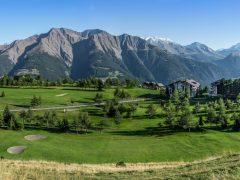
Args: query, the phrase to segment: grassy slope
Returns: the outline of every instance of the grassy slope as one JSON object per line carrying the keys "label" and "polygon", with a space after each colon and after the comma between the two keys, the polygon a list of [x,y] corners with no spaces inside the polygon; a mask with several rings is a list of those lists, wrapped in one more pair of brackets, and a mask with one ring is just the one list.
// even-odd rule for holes
{"label": "grassy slope", "polygon": [[201,161],[196,161],[192,163],[184,163],[180,162],[176,163],[146,164],[127,164],[127,167],[123,168],[117,168],[110,164],[104,164],[100,166],[92,165],[61,164],[52,162],[32,161],[21,161],[23,162],[15,161],[2,161],[0,165],[0,179],[50,179],[106,179],[152,179],[205,179],[203,180],[212,179],[239,179],[240,173],[240,154],[230,154],[220,157],[213,157],[209,159]]}
{"label": "grassy slope", "polygon": [[[58,134],[39,131],[10,131],[0,130],[0,155],[10,159],[36,159],[51,160],[65,162],[90,163],[115,163],[119,161],[132,162],[151,162],[168,161],[191,160],[200,159],[209,156],[223,153],[225,151],[232,151],[236,152],[240,150],[239,142],[240,140],[240,133],[228,133],[213,131],[205,133],[190,133],[184,132],[167,135],[156,134],[154,135],[143,135],[133,132],[140,130],[142,133],[142,127],[149,127],[148,123],[138,122],[130,122],[141,127],[135,128],[131,127],[129,132],[124,129],[124,133],[120,127],[118,130],[110,130],[101,134],[97,132],[83,135],[67,134]],[[11,155],[6,153],[6,148],[16,145],[26,145],[28,148],[25,153],[18,155]],[[40,133],[49,137],[45,140],[37,142],[28,142],[23,139],[24,136],[28,134],[38,134]],[[152,128],[152,124],[157,124],[157,120],[153,120],[149,123]],[[130,132],[134,135],[128,134]]]}

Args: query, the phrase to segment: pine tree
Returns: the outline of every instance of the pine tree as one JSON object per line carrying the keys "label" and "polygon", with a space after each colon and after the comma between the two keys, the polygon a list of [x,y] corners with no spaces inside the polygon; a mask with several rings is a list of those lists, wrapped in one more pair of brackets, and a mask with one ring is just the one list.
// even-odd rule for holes
{"label": "pine tree", "polygon": [[75,118],[73,121],[73,127],[74,127],[77,134],[79,134],[79,131],[82,130],[81,122],[81,118],[79,116],[79,115],[76,117]]}
{"label": "pine tree", "polygon": [[194,113],[196,114],[200,113],[201,109],[201,107],[199,103],[200,102],[197,102],[194,107]]}
{"label": "pine tree", "polygon": [[99,123],[98,122],[97,126],[100,132],[102,132],[103,129],[109,126],[108,122],[107,124],[107,120],[108,119],[104,118],[102,119],[101,119]]}
{"label": "pine tree", "polygon": [[69,122],[67,118],[65,116],[63,119],[58,121],[58,126],[61,132],[66,132],[70,129],[69,124]]}
{"label": "pine tree", "polygon": [[117,87],[114,92],[114,96],[117,97],[119,96],[121,92],[119,87]]}
{"label": "pine tree", "polygon": [[103,94],[101,93],[97,93],[94,99],[95,102],[98,103],[102,103],[103,101]]}
{"label": "pine tree", "polygon": [[84,128],[86,133],[91,126],[91,121],[89,116],[87,112],[81,113],[83,112],[79,112],[79,114],[80,122],[83,130]]}
{"label": "pine tree", "polygon": [[104,84],[102,80],[100,79],[98,79],[97,82],[97,89],[98,91],[102,91],[104,86]]}
{"label": "pine tree", "polygon": [[237,107],[240,108],[240,92],[237,96],[236,101]]}
{"label": "pine tree", "polygon": [[115,124],[118,125],[121,123],[122,119],[122,117],[119,111],[117,109],[114,119]]}
{"label": "pine tree", "polygon": [[240,118],[239,113],[238,115],[235,111],[231,117],[231,120],[234,122],[233,129],[237,131],[239,131],[240,129]]}
{"label": "pine tree", "polygon": [[156,114],[157,110],[155,106],[152,104],[151,104],[147,107],[146,112],[146,114],[149,115],[150,118],[153,118]]}
{"label": "pine tree", "polygon": [[6,106],[3,112],[3,123],[10,129],[17,129],[18,127],[18,125],[15,117],[10,111],[8,107],[9,106]]}
{"label": "pine tree", "polygon": [[178,105],[180,103],[179,98],[179,91],[178,90],[174,90],[174,91],[170,98],[171,102],[172,102],[176,105]]}
{"label": "pine tree", "polygon": [[165,110],[165,114],[166,118],[164,122],[164,124],[170,127],[170,129],[174,129],[174,128],[176,124],[176,120],[175,107],[171,102],[169,102],[166,107]]}
{"label": "pine tree", "polygon": [[178,125],[179,127],[184,129],[188,129],[189,133],[190,132],[192,127],[193,129],[196,125],[195,121],[194,123],[194,118],[190,109],[191,108],[186,106],[183,111],[178,121]]}
{"label": "pine tree", "polygon": [[9,126],[10,122],[10,121],[12,114],[9,109],[8,105],[6,106],[5,106],[2,117],[3,117],[3,123],[7,126]]}
{"label": "pine tree", "polygon": [[218,101],[219,106],[219,110],[217,119],[216,124],[222,123],[221,124],[222,128],[226,128],[228,123],[227,121],[226,110],[226,109],[223,99],[219,99],[219,103]]}
{"label": "pine tree", "polygon": [[215,123],[216,121],[217,116],[216,112],[213,107],[209,107],[207,110],[207,122],[211,123]]}
{"label": "pine tree", "polygon": [[203,116],[199,116],[199,120],[198,123],[199,127],[205,126],[204,125]]}
{"label": "pine tree", "polygon": [[27,117],[27,114],[25,110],[21,110],[23,111],[20,111],[19,116],[22,120],[22,123],[21,128],[24,129],[25,127],[25,121]]}
{"label": "pine tree", "polygon": [[1,97],[5,97],[5,92],[3,91],[2,90]]}

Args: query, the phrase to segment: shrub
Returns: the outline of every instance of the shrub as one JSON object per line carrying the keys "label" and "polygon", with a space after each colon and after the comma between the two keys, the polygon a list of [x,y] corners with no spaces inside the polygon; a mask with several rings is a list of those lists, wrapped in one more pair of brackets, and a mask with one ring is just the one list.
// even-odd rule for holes
{"label": "shrub", "polygon": [[126,164],[122,161],[116,163],[116,167],[126,167]]}
{"label": "shrub", "polygon": [[5,97],[5,92],[3,91],[2,90],[1,97]]}

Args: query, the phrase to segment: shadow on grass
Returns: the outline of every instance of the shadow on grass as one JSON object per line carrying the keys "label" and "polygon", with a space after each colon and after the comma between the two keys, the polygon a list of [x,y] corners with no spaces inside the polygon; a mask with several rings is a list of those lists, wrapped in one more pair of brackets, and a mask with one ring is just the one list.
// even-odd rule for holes
{"label": "shadow on grass", "polygon": [[138,98],[146,98],[155,99],[159,99],[161,96],[158,94],[153,94],[150,93],[146,94],[138,96]]}
{"label": "shadow on grass", "polygon": [[233,133],[240,132],[235,130],[234,130],[232,126],[230,126],[227,128],[223,129],[219,126],[214,126],[206,127],[200,128],[201,127],[189,129],[191,130],[190,131],[182,129],[171,129],[167,127],[148,127],[144,129],[140,130],[130,131],[120,131],[122,130],[116,131],[118,130],[114,131],[108,132],[109,134],[127,136],[149,136],[162,137],[172,135],[183,132],[188,133],[208,133],[206,132],[211,130],[225,133]]}
{"label": "shadow on grass", "polygon": [[[146,127],[146,128],[141,130],[125,131],[118,130],[109,132],[107,133],[115,135],[132,136],[147,136],[162,137],[172,135],[183,132],[188,133],[204,133],[206,132],[206,128],[194,128],[190,129],[190,131],[187,129],[181,129],[179,128],[171,129],[168,127]],[[214,128],[211,130],[215,130]],[[210,130],[210,128],[208,129]],[[224,130],[223,132],[225,132]]]}
{"label": "shadow on grass", "polygon": [[148,117],[150,116],[145,114],[143,115],[133,115],[132,118],[135,119],[141,120],[150,119],[148,120],[160,119],[166,116],[163,114],[156,115],[152,118]]}
{"label": "shadow on grass", "polygon": [[172,135],[179,132],[183,132],[181,131],[177,131],[171,130],[167,128],[155,127],[148,127],[142,130],[128,131],[117,131],[107,132],[114,135],[132,136],[151,136],[162,137]]}
{"label": "shadow on grass", "polygon": [[24,105],[14,104],[10,104],[10,105],[21,108],[30,108],[30,105]]}
{"label": "shadow on grass", "polygon": [[103,113],[102,112],[102,111],[98,109],[90,109],[85,112],[87,112],[91,115],[94,116],[105,117],[103,115],[105,114]]}
{"label": "shadow on grass", "polygon": [[104,91],[100,91],[96,89],[87,89],[75,88],[71,89],[73,88],[63,88],[60,90],[65,90],[78,91],[91,92],[100,92],[100,93],[105,91],[103,90]]}

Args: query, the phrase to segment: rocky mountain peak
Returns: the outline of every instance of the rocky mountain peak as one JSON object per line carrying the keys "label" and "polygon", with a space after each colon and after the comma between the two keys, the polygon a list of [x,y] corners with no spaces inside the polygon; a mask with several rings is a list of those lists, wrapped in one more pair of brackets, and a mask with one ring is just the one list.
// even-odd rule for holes
{"label": "rocky mountain peak", "polygon": [[86,30],[81,33],[84,38],[87,38],[96,34],[104,33],[108,33],[107,32],[99,29],[90,29]]}
{"label": "rocky mountain peak", "polygon": [[21,40],[17,40],[12,43],[9,45],[3,50],[2,49],[1,55],[6,55],[15,65],[17,62],[19,57],[24,53],[27,48],[28,47],[36,43],[38,39],[39,36],[37,35],[35,35],[28,38]]}
{"label": "rocky mountain peak", "polygon": [[195,42],[191,44],[186,46],[186,47],[191,49],[194,50],[198,51],[202,53],[207,53],[205,52],[210,53],[215,53],[213,49],[210,48],[204,44],[197,42]]}

